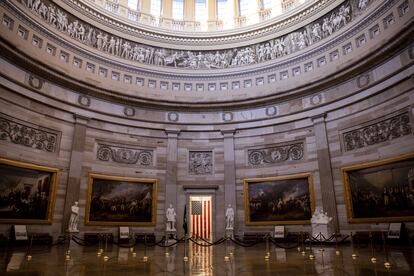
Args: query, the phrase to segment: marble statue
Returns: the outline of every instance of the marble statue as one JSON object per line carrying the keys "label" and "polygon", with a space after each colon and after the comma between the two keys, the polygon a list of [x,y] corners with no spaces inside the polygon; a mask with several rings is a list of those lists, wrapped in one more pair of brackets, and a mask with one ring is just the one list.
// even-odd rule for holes
{"label": "marble statue", "polygon": [[321,234],[326,239],[330,237],[331,233],[329,226],[329,225],[333,218],[329,217],[327,213],[323,211],[323,209],[319,207],[320,208],[316,208],[314,213],[311,219],[312,229],[312,236],[316,238],[318,236]]}
{"label": "marble statue", "polygon": [[171,203],[169,206],[169,207],[166,212],[167,224],[167,231],[174,231],[176,230],[175,226],[176,218],[176,213]]}
{"label": "marble statue", "polygon": [[79,232],[78,228],[79,214],[79,208],[77,200],[71,208],[71,215],[69,221],[68,231],[71,232]]}
{"label": "marble statue", "polygon": [[234,210],[231,206],[231,204],[229,204],[227,209],[226,212],[225,216],[226,220],[226,230],[232,230],[234,227]]}

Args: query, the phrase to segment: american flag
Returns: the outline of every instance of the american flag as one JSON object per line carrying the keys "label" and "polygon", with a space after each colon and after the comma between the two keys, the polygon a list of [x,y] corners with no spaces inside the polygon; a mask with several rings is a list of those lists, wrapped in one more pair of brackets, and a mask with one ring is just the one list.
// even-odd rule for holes
{"label": "american flag", "polygon": [[200,237],[206,239],[211,239],[211,198],[203,198],[200,200],[191,200],[191,212],[192,236]]}

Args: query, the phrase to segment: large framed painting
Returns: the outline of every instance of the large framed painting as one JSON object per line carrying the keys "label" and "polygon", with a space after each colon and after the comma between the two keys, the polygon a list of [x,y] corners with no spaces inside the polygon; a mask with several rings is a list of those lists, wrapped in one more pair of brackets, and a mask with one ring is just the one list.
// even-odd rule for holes
{"label": "large framed painting", "polygon": [[294,224],[309,224],[314,209],[313,176],[309,173],[263,178],[244,179],[244,194],[246,218],[246,225],[261,225]]}
{"label": "large framed painting", "polygon": [[148,179],[111,176],[90,173],[88,183],[87,202],[85,212],[85,225],[105,225],[128,226],[148,226],[155,225],[156,214],[157,184],[157,179]]}
{"label": "large framed painting", "polygon": [[342,173],[345,190],[348,218],[348,222],[386,222],[409,221],[414,220],[414,153],[389,159],[351,166],[342,168]]}
{"label": "large framed painting", "polygon": [[0,158],[0,223],[21,224],[51,224],[52,220],[55,194],[55,190],[57,179],[58,169],[54,168]]}

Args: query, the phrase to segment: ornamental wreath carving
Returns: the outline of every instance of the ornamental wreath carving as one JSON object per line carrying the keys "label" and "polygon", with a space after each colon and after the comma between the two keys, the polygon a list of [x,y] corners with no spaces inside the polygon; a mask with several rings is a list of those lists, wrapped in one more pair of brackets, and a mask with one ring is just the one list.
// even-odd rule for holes
{"label": "ornamental wreath carving", "polygon": [[190,151],[189,154],[189,174],[194,175],[199,175],[212,174],[213,172],[213,155],[212,151]]}
{"label": "ornamental wreath carving", "polygon": [[61,32],[84,44],[112,55],[140,63],[161,66],[195,69],[220,69],[255,64],[277,59],[303,49],[330,36],[345,26],[369,6],[369,0],[360,0],[356,3],[349,0],[320,18],[297,30],[280,37],[276,37],[264,42],[243,47],[214,51],[181,50],[153,47],[143,44],[139,44],[111,34],[95,27],[63,11],[57,6],[48,0],[22,0],[26,7],[34,12],[43,20]]}
{"label": "ornamental wreath carving", "polygon": [[380,143],[386,141],[401,137],[412,133],[409,116],[408,112],[406,112],[385,120],[357,129],[343,133],[343,138],[345,151],[349,151]]}
{"label": "ornamental wreath carving", "polygon": [[14,122],[8,119],[4,118],[0,118],[0,140],[10,141],[10,142],[32,148],[49,152],[55,152],[57,148],[58,134],[45,131],[46,130],[39,129],[39,127],[33,127],[25,125],[21,123]]}
{"label": "ornamental wreath carving", "polygon": [[117,146],[102,144],[98,144],[97,159],[101,161],[112,161],[117,163],[128,164],[137,164],[143,166],[148,166],[152,165],[153,161],[153,152],[150,150],[146,150],[129,148]]}
{"label": "ornamental wreath carving", "polygon": [[303,159],[304,155],[304,142],[290,144],[286,145],[276,146],[268,148],[248,150],[248,164],[252,166],[258,166],[266,164],[270,164],[282,162],[287,161],[292,161],[299,160]]}

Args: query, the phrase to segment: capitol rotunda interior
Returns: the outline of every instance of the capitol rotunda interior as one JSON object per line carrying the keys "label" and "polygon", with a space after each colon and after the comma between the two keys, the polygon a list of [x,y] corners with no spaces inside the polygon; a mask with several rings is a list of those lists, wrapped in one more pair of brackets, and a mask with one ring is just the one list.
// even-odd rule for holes
{"label": "capitol rotunda interior", "polygon": [[0,0],[0,275],[296,275],[414,275],[414,0]]}

